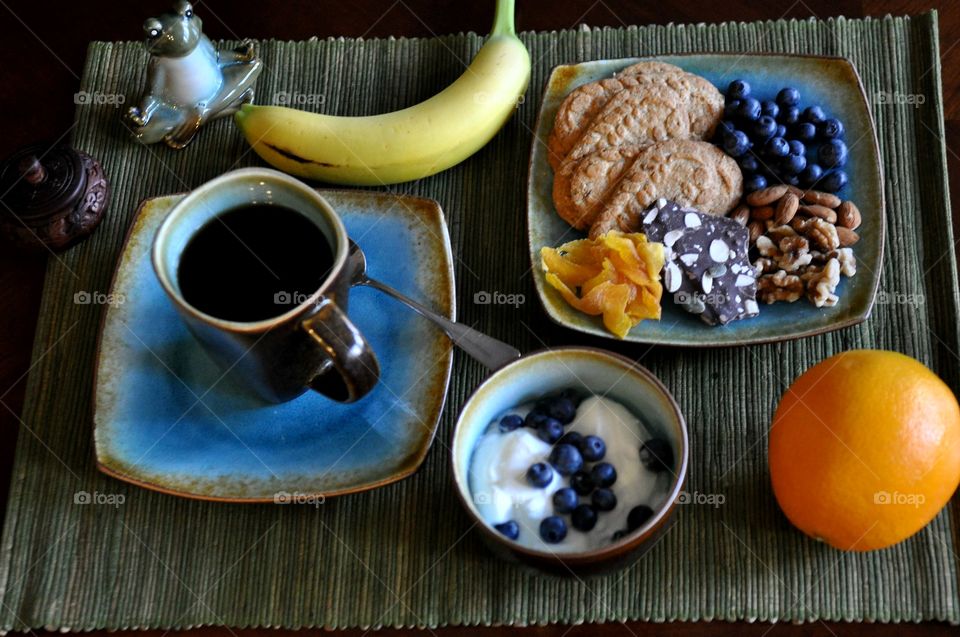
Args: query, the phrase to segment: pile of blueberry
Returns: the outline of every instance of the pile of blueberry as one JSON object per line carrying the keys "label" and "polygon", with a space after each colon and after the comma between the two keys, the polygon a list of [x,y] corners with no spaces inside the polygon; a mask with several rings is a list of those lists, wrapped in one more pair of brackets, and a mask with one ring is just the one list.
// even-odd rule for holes
{"label": "pile of blueberry", "polygon": [[744,191],[749,192],[780,183],[834,193],[842,190],[849,180],[844,168],[848,158],[848,147],[843,140],[844,126],[839,119],[827,117],[821,105],[812,105],[801,109],[799,90],[788,86],[778,92],[775,99],[761,101],[751,94],[751,88],[747,80],[737,79],[730,83],[726,93],[724,119],[718,128],[716,141],[728,155],[737,159],[744,175]]}
{"label": "pile of blueberry", "polygon": [[[561,488],[554,492],[552,499],[554,514],[543,519],[538,530],[544,542],[554,544],[564,540],[568,531],[565,515],[569,515],[572,526],[579,531],[588,532],[596,525],[599,514],[614,510],[618,504],[616,496],[610,487],[617,481],[617,471],[611,463],[602,461],[607,451],[605,441],[598,436],[590,435],[584,436],[574,431],[564,432],[564,427],[575,419],[580,399],[575,391],[567,389],[555,396],[540,399],[525,418],[512,414],[503,417],[498,425],[501,432],[509,432],[524,426],[535,429],[539,438],[553,446],[547,462],[536,462],[526,472],[526,480],[535,487],[544,488],[551,483],[555,472],[569,479],[570,486]],[[669,470],[673,464],[671,447],[665,440],[653,439],[640,446],[640,461],[649,470],[659,472]],[[643,525],[654,514],[651,508],[640,504],[628,513],[628,528],[615,534],[615,540]],[[519,535],[519,525],[511,519],[494,527],[509,539],[516,540]]]}

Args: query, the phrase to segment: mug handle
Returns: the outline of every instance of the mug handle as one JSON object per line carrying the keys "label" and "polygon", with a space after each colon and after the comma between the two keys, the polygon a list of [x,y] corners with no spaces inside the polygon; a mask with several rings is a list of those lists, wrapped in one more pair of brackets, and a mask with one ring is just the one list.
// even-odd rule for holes
{"label": "mug handle", "polygon": [[301,322],[301,326],[328,355],[333,368],[319,374],[309,384],[312,389],[338,402],[351,403],[361,398],[371,391],[378,381],[380,372],[379,363],[372,349],[360,332],[333,300],[325,297],[317,303],[318,311]]}

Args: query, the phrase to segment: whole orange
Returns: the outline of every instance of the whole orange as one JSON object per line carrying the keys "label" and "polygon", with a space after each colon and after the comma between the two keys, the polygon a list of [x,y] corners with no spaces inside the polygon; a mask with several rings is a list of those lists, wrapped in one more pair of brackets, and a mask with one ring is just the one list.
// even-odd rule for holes
{"label": "whole orange", "polygon": [[802,531],[841,550],[864,551],[888,547],[917,533],[944,507],[960,482],[960,407],[948,386],[926,367],[914,359],[895,352],[875,350],[854,350],[835,355],[806,370],[786,391],[776,411],[769,435],[769,465],[775,497],[789,520]]}

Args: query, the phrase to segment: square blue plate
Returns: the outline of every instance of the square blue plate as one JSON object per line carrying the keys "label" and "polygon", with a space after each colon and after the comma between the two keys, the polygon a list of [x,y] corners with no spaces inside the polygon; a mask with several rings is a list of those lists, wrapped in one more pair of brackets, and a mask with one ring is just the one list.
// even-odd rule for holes
{"label": "square blue plate", "polygon": [[[137,485],[185,497],[240,502],[283,501],[356,492],[381,486],[408,476],[420,466],[434,438],[450,376],[453,346],[444,334],[429,322],[374,289],[359,287],[351,290],[349,315],[373,346],[382,367],[378,386],[360,401],[348,405],[335,403],[311,391],[283,405],[264,404],[240,390],[200,349],[156,279],[148,254],[157,227],[180,195],[147,200],[138,211],[120,258],[102,324],[95,377],[94,430],[97,464],[105,473]],[[349,234],[367,254],[369,273],[453,319],[455,314],[453,267],[448,234],[441,209],[435,201],[376,192],[320,191],[342,218]]]}
{"label": "square blue plate", "polygon": [[[845,138],[850,148],[850,159],[846,167],[851,182],[840,195],[856,203],[864,219],[857,231],[861,238],[854,247],[859,272],[852,279],[843,278],[838,289],[839,303],[831,308],[817,308],[803,299],[795,303],[761,304],[760,316],[722,326],[709,326],[665,299],[661,321],[644,321],[630,331],[625,341],[688,347],[728,346],[780,341],[827,332],[860,323],[870,316],[880,277],[884,242],[884,201],[882,168],[871,110],[856,69],[847,59],[832,57],[752,54],[694,54],[656,57],[706,78],[723,91],[732,79],[743,78],[751,84],[753,94],[771,100],[784,85],[799,88],[802,105],[820,104],[829,116],[841,118],[846,128]],[[527,203],[530,254],[538,296],[551,319],[564,327],[615,339],[604,327],[600,318],[578,312],[565,303],[559,293],[547,284],[541,268],[540,249],[583,237],[556,214],[552,199],[553,172],[548,163],[546,141],[563,98],[576,86],[607,77],[643,58],[627,58],[558,66],[551,72],[542,100],[531,153]]]}

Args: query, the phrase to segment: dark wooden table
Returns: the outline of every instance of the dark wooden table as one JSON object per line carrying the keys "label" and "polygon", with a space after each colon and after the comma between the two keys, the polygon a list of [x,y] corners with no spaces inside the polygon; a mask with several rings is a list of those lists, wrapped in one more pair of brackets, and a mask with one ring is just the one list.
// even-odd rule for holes
{"label": "dark wooden table", "polygon": [[[0,84],[3,88],[1,115],[8,118],[0,140],[0,156],[5,156],[25,143],[63,136],[73,121],[74,101],[88,41],[139,39],[142,20],[170,4],[164,1],[119,3],[106,0],[56,3],[40,0],[0,0],[0,20],[5,25],[0,43]],[[939,11],[948,154],[952,184],[960,183],[960,155],[952,150],[960,141],[960,2],[912,0],[802,0],[779,2],[724,0],[717,2],[666,2],[662,0],[518,0],[517,25],[520,30],[564,29],[578,25],[611,26],[766,19],[918,13],[934,8]],[[492,20],[492,3],[457,0],[355,0],[334,3],[327,0],[287,0],[281,3],[247,0],[196,0],[195,5],[211,38],[265,38],[304,39],[313,36],[429,36],[470,30],[485,34]],[[46,255],[29,255],[5,246],[0,247],[0,283],[4,310],[0,317],[0,472],[0,510],[4,509],[46,263]],[[596,626],[523,628],[526,635],[636,635],[649,632],[661,635],[757,635],[957,635],[957,629],[937,624],[895,626],[822,623],[804,626],[736,623],[683,623],[656,625],[634,622]],[[191,632],[190,637],[206,637],[213,634],[240,637],[276,636],[276,631],[203,629]],[[430,631],[440,635],[503,635],[520,629],[494,628],[453,628]],[[382,635],[410,635],[421,631],[388,631]],[[362,635],[365,631],[343,631],[343,635]]]}

